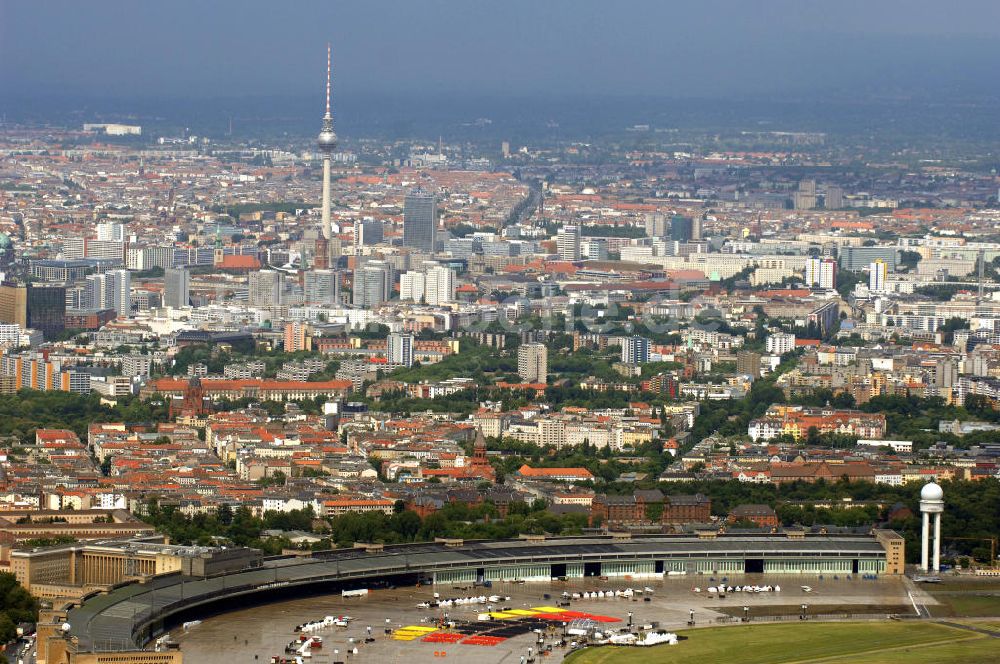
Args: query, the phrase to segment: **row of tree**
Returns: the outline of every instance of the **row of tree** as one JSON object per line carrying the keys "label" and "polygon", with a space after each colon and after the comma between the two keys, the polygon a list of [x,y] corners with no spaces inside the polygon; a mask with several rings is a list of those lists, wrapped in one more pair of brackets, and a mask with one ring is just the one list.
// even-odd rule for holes
{"label": "row of tree", "polygon": [[151,501],[146,507],[144,518],[176,543],[206,545],[224,543],[261,548],[268,554],[275,554],[290,544],[286,538],[264,536],[267,530],[298,530],[316,533],[323,538],[311,548],[349,547],[356,542],[400,543],[430,541],[437,537],[472,539],[512,538],[522,533],[537,534],[579,534],[586,525],[586,517],[579,515],[556,515],[548,511],[543,500],[530,504],[517,502],[509,506],[506,516],[501,519],[496,505],[486,502],[475,505],[451,503],[424,518],[411,511],[405,510],[401,502],[396,503],[393,515],[380,512],[352,513],[318,520],[311,508],[284,513],[269,511],[262,518],[254,517],[248,508],[223,506],[214,514],[187,515],[176,507]]}

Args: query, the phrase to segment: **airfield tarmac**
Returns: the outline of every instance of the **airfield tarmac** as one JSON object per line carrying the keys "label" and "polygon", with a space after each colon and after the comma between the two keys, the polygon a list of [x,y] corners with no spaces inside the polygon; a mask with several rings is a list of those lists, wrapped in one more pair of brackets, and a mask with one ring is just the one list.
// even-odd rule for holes
{"label": "airfield tarmac", "polygon": [[[474,621],[485,608],[481,605],[463,605],[440,609],[419,609],[416,604],[432,600],[435,591],[443,598],[477,595],[504,595],[512,597],[501,606],[516,609],[558,605],[561,593],[647,587],[654,589],[649,603],[638,597],[572,600],[570,610],[618,618],[622,621],[608,625],[613,628],[626,627],[628,611],[632,612],[635,625],[655,621],[668,631],[685,627],[692,609],[697,626],[709,626],[725,614],[716,609],[739,614],[746,605],[752,621],[756,607],[762,615],[808,604],[807,614],[823,614],[825,607],[857,606],[857,613],[870,613],[878,606],[913,607],[909,593],[916,589],[902,577],[883,577],[871,580],[793,575],[731,575],[729,584],[779,585],[782,592],[758,593],[731,593],[724,599],[708,595],[704,590],[713,584],[708,576],[695,575],[652,579],[577,579],[566,582],[494,583],[492,588],[462,589],[448,585],[373,590],[367,597],[349,598],[333,595],[292,600],[211,616],[187,632],[177,628],[171,635],[180,645],[186,662],[194,664],[239,664],[270,661],[273,655],[284,656],[285,646],[296,637],[294,626],[326,616],[350,615],[349,627],[328,627],[314,633],[325,641],[307,662],[329,664],[340,661],[382,664],[436,662],[449,659],[480,664],[518,664],[530,647],[537,654],[537,634],[529,633],[507,639],[493,646],[394,640],[383,631],[408,626],[429,626],[447,615],[451,620]],[[535,661],[559,662],[566,651],[555,647],[551,655]],[[548,643],[561,639],[561,628],[550,631]],[[376,642],[363,644],[369,626]],[[918,597],[919,603],[935,603],[930,597]],[[801,585],[810,585],[812,592],[803,592]]]}

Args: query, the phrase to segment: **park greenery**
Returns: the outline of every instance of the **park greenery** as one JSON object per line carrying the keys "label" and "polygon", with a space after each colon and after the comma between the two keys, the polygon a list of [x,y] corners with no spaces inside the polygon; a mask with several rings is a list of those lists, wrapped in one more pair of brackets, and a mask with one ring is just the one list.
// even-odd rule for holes
{"label": "park greenery", "polygon": [[[254,349],[246,353],[236,350],[221,350],[216,346],[201,344],[194,344],[183,348],[175,355],[173,363],[166,373],[176,376],[186,375],[190,367],[197,364],[204,364],[210,374],[222,374],[226,365],[252,361],[262,361],[265,366],[263,377],[274,378],[276,374],[286,362],[298,362],[317,356],[313,351],[285,352],[281,350],[265,351]],[[339,361],[329,361],[323,371],[310,375],[309,381],[331,380],[339,367]]]}
{"label": "park greenery", "polygon": [[166,420],[166,408],[162,403],[141,400],[134,397],[122,397],[113,405],[103,404],[100,395],[93,393],[83,395],[69,392],[22,390],[14,394],[0,395],[0,436],[12,436],[24,443],[33,443],[36,429],[52,428],[72,430],[85,441],[89,423],[105,421],[157,422]]}
{"label": "park greenery", "polygon": [[39,602],[26,590],[18,583],[14,574],[9,572],[0,572],[0,643],[8,643],[17,638],[17,624],[22,623],[36,623],[38,618]]}
{"label": "park greenery", "polygon": [[263,532],[269,530],[314,532],[322,538],[308,547],[314,550],[351,546],[356,542],[400,543],[430,541],[438,537],[473,539],[511,538],[523,534],[579,534],[586,525],[586,517],[582,515],[557,516],[547,511],[545,502],[526,503],[516,502],[508,506],[506,517],[501,517],[497,506],[487,501],[480,504],[452,503],[423,518],[398,503],[392,515],[379,512],[353,513],[318,519],[311,508],[284,513],[269,511],[260,518],[254,517],[248,508],[223,506],[214,514],[185,515],[176,505],[162,505],[151,499],[144,511],[144,518],[176,543],[207,545],[223,543],[261,548],[267,555],[278,555],[282,549],[295,548],[286,536],[268,537]]}
{"label": "park greenery", "polygon": [[299,210],[306,210],[316,207],[317,203],[311,203],[296,201],[282,202],[244,203],[236,204],[211,206],[212,211],[230,216],[234,219],[238,219],[241,214],[260,212],[270,212],[292,214]]}
{"label": "park greenery", "polygon": [[[269,555],[294,546],[285,537],[265,537],[264,530],[296,530],[316,533],[321,539],[310,546],[315,550],[350,546],[357,542],[397,543],[431,541],[437,537],[472,539],[510,538],[522,534],[578,534],[588,526],[586,513],[556,515],[549,511],[544,501],[511,504],[504,517],[485,493],[480,504],[448,503],[441,509],[422,518],[398,501],[393,514],[355,513],[317,519],[311,508],[284,513],[268,512],[259,519],[243,506],[223,506],[214,514],[185,515],[178,506],[149,501],[142,516],[177,543],[206,545],[224,543],[262,548]],[[712,513],[722,519],[739,504],[767,504],[775,509],[783,525],[833,529],[889,527],[906,537],[909,560],[918,556],[919,530],[919,483],[894,486],[842,479],[836,481],[794,482],[780,485],[744,483],[728,480],[708,479],[679,482],[659,482],[653,474],[646,481],[616,482],[607,477],[578,484],[616,494],[628,494],[639,488],[658,488],[667,496],[701,493],[712,498]],[[986,563],[990,555],[989,541],[1000,529],[1000,481],[946,481],[942,483],[948,502],[948,518],[942,521],[945,557],[951,561],[969,557]],[[504,455],[498,465],[504,472],[513,473],[522,462],[567,464],[596,468],[617,462],[590,448],[577,449],[559,456],[506,443],[513,453]],[[647,454],[649,465],[630,466],[634,470],[655,470],[655,456],[651,450],[637,450],[638,455]]]}

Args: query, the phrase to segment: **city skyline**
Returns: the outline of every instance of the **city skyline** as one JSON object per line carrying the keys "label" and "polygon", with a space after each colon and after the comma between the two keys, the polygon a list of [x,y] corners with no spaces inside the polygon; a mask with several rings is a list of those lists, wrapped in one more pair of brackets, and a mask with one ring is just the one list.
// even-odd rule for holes
{"label": "city skyline", "polygon": [[1000,634],[1000,559],[1000,102],[992,84],[1000,9],[974,0],[946,8],[926,0],[825,3],[713,0],[693,6],[636,1],[294,3],[51,3],[31,6],[0,0],[0,366],[0,662],[167,664],[299,660],[347,653],[352,661],[470,659],[625,664],[637,651],[591,645],[655,646],[648,659],[745,661],[748,628],[758,635],[753,654],[778,663],[920,651],[941,661],[987,661]]}

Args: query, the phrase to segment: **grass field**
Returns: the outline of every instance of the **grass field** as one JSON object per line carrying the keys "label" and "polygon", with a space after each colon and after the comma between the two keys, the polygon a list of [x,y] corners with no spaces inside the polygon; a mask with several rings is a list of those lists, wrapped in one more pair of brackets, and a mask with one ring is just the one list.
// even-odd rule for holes
{"label": "grass field", "polygon": [[964,617],[992,617],[1000,615],[1000,595],[987,595],[968,593],[964,594],[933,594],[934,598],[941,603],[941,606],[929,606],[930,614],[935,617],[957,616]]}
{"label": "grass field", "polygon": [[783,664],[821,662],[841,664],[894,664],[898,662],[935,664],[1000,662],[1000,640],[972,632],[933,623],[888,623],[847,623],[773,624],[711,628],[681,632],[687,639],[674,646],[660,646],[649,649],[598,647],[573,654],[566,660],[571,664],[752,664]]}
{"label": "grass field", "polygon": [[1000,580],[989,578],[954,579],[946,577],[943,583],[923,587],[941,606],[929,605],[928,609],[933,617],[1000,617]]}

